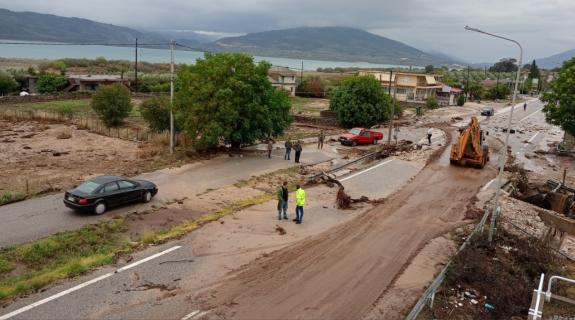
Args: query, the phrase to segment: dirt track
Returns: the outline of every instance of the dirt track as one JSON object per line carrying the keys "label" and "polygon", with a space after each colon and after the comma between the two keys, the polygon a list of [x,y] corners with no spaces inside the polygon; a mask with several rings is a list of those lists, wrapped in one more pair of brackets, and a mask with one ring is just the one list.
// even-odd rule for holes
{"label": "dirt track", "polygon": [[[463,219],[466,208],[481,187],[495,175],[495,171],[487,167],[483,170],[454,167],[448,165],[448,152],[444,152],[442,157],[429,165],[408,185],[383,204],[347,223],[259,259],[239,270],[228,279],[209,291],[197,297],[196,301],[202,310],[211,309],[210,315],[216,318],[239,319],[359,319],[369,311],[377,300],[423,246],[432,239],[449,231]],[[313,219],[313,212],[308,212],[309,219]]]}

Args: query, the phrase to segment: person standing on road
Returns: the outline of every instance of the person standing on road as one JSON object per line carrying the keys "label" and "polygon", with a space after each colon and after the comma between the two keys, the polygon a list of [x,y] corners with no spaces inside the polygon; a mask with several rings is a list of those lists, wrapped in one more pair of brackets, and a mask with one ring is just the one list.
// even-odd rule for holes
{"label": "person standing on road", "polygon": [[306,194],[304,190],[298,185],[296,187],[296,194],[295,192],[296,200],[296,217],[293,221],[297,224],[301,224],[303,219],[304,211],[303,209],[305,205],[306,198]]}
{"label": "person standing on road", "polygon": [[278,220],[282,220],[282,211],[283,213],[283,219],[287,220],[288,198],[289,194],[288,187],[287,188],[288,183],[283,181],[283,185],[279,188],[277,193],[278,201]]}
{"label": "person standing on road", "polygon": [[431,146],[432,140],[431,142],[432,133],[433,135],[433,130],[431,127],[427,132],[427,137],[429,145]]}
{"label": "person standing on road", "polygon": [[295,163],[300,163],[300,158],[302,150],[301,142],[298,139],[295,144],[293,148],[294,148],[295,154]]}
{"label": "person standing on road", "polygon": [[527,105],[526,101],[523,106],[524,111],[526,111]]}
{"label": "person standing on road", "polygon": [[286,140],[284,145],[286,150],[284,157],[284,160],[290,160],[291,151],[292,147],[292,143],[288,136],[288,139]]}
{"label": "person standing on road", "polygon": [[271,155],[273,148],[273,143],[272,139],[269,139],[268,141],[267,148],[268,154],[268,158],[271,159]]}
{"label": "person standing on road", "polygon": [[318,149],[323,149],[324,139],[325,141],[325,135],[324,130],[321,130],[318,137]]}

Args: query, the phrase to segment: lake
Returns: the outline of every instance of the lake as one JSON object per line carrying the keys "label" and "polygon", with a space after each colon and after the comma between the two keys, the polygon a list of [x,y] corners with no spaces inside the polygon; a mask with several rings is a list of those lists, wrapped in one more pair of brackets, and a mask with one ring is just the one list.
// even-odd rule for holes
{"label": "lake", "polygon": [[[2,42],[20,42],[12,40],[0,40],[0,58],[42,59],[83,58],[94,59],[98,57],[103,57],[109,60],[134,60],[134,47],[117,47],[97,45],[43,45],[21,44],[7,44]],[[369,69],[370,68],[393,68],[401,67],[396,65],[378,64],[363,62],[353,62],[311,60],[303,59],[304,70],[315,70],[318,68],[352,67]],[[167,49],[149,49],[139,48],[139,53],[138,60],[153,63],[169,63],[170,59],[170,51]],[[265,60],[276,66],[283,66],[295,69],[301,69],[302,60],[286,58],[270,57],[264,57],[254,56],[255,61]],[[189,64],[194,63],[197,58],[203,57],[203,53],[197,51],[175,50],[175,60],[178,64],[182,63]]]}

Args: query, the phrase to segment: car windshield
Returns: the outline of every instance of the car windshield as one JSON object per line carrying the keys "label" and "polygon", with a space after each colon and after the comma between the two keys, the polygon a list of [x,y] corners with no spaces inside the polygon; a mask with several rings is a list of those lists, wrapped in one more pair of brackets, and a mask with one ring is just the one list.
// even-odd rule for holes
{"label": "car windshield", "polygon": [[355,128],[353,129],[352,129],[348,132],[351,134],[355,135],[359,135],[361,131],[360,129]]}
{"label": "car windshield", "polygon": [[101,186],[99,184],[92,181],[86,181],[78,186],[77,188],[76,186],[76,190],[80,191],[84,193],[91,193]]}

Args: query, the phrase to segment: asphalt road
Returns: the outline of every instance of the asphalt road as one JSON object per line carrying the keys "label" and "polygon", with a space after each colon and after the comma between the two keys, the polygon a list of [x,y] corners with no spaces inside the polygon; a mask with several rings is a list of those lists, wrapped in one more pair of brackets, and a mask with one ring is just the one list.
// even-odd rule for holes
{"label": "asphalt road", "polygon": [[[223,157],[183,166],[179,168],[159,170],[155,172],[147,173],[137,177],[155,182],[159,188],[159,193],[150,204],[137,204],[112,210],[101,216],[77,213],[65,207],[62,201],[62,194],[56,194],[28,200],[0,207],[0,216],[2,220],[0,224],[0,248],[18,244],[41,238],[62,231],[77,229],[85,225],[108,219],[114,216],[124,215],[137,210],[143,210],[147,206],[203,192],[207,189],[214,189],[235,183],[236,181],[282,168],[293,166],[294,161],[283,161],[283,150],[275,150],[272,159],[261,156]],[[309,147],[303,151],[301,161],[303,165],[331,160],[332,156]]]}

